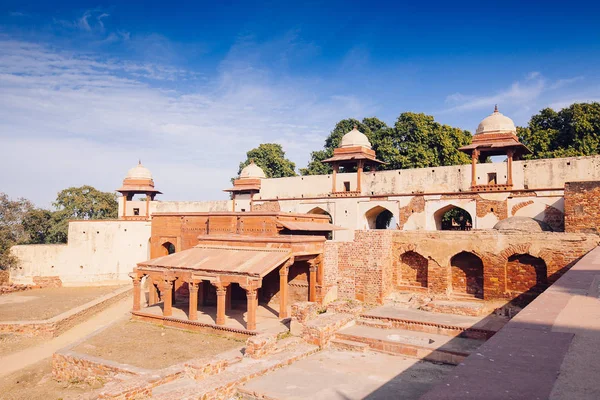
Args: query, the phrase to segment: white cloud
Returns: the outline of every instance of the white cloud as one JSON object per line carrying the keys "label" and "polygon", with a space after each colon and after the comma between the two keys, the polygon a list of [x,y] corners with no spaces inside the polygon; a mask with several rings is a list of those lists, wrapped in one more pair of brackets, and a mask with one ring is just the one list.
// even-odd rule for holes
{"label": "white cloud", "polygon": [[[322,95],[325,85],[321,82],[293,79],[283,76],[274,77],[269,69],[241,68],[231,53],[216,74],[205,75],[163,65],[143,64],[55,50],[45,46],[0,37],[0,168],[9,172],[2,179],[0,190],[14,197],[24,196],[46,207],[59,190],[69,186],[90,184],[104,190],[117,188],[126,171],[140,159],[153,171],[157,187],[165,193],[164,199],[196,200],[227,197],[220,190],[227,187],[246,151],[263,142],[277,142],[283,144],[288,156],[301,168],[306,164],[310,151],[321,148],[325,137],[339,119],[349,116],[361,117],[373,111],[360,99],[345,93]],[[173,89],[168,82],[191,82],[185,93]]]}

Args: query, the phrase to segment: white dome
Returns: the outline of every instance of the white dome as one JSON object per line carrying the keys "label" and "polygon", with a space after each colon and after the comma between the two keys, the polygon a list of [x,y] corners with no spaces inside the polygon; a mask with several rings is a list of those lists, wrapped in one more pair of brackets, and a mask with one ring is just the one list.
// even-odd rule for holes
{"label": "white dome", "polygon": [[244,167],[240,173],[240,177],[241,179],[250,178],[266,178],[266,176],[263,170],[252,161],[245,167]]}
{"label": "white dome", "polygon": [[476,131],[476,134],[489,133],[516,133],[516,128],[513,120],[507,117],[500,113],[496,107],[492,114],[481,121]]}
{"label": "white dome", "polygon": [[340,146],[341,148],[348,147],[354,147],[359,146],[366,147],[370,149],[371,145],[366,135],[359,131],[355,125],[353,130],[345,134],[342,138]]}
{"label": "white dome", "polygon": [[140,160],[139,164],[129,170],[126,176],[126,179],[147,179],[152,180],[152,175],[149,169],[148,169],[142,165]]}

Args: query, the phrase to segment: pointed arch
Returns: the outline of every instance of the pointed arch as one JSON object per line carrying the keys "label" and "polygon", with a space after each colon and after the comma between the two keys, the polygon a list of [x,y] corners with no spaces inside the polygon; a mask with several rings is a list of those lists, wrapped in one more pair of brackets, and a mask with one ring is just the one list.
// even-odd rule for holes
{"label": "pointed arch", "polygon": [[397,224],[396,219],[393,212],[383,206],[377,205],[368,210],[364,215],[366,222],[367,229],[397,229]]}
{"label": "pointed arch", "polygon": [[331,214],[329,212],[322,208],[318,206],[307,212],[307,214],[326,215],[329,217],[331,223],[333,224],[333,218]]}
{"label": "pointed arch", "polygon": [[463,251],[451,257],[451,263],[452,293],[456,295],[461,295],[483,299],[484,297],[483,263],[480,257],[470,252]]}
{"label": "pointed arch", "polygon": [[450,203],[449,205],[443,207],[434,212],[434,217],[436,228],[436,230],[470,230],[473,226],[473,219],[470,213],[463,208]]}

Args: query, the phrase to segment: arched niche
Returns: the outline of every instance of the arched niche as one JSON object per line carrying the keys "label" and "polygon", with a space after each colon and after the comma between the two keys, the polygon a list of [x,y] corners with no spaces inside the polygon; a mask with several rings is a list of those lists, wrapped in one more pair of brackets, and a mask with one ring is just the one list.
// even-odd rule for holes
{"label": "arched niche", "polygon": [[547,270],[547,266],[543,259],[527,254],[514,254],[508,258],[506,265],[506,287],[509,292],[515,294],[522,294],[528,292],[534,294],[538,294],[544,291],[548,287]]}
{"label": "arched niche", "polygon": [[404,286],[408,286],[427,287],[428,283],[427,281],[428,277],[428,260],[417,252],[413,251],[407,251],[400,256],[398,274],[399,280],[398,284]]}
{"label": "arched niche", "polygon": [[457,254],[451,258],[451,282],[452,294],[483,299],[484,297],[483,272],[483,262],[479,257],[472,253],[464,251]]}
{"label": "arched niche", "polygon": [[393,212],[384,207],[380,206],[376,206],[368,210],[365,214],[365,218],[367,223],[368,229],[397,229],[397,224],[396,219]]}
{"label": "arched niche", "polygon": [[168,255],[172,254],[176,252],[176,248],[174,244],[170,242],[164,242],[161,247],[163,255]]}
{"label": "arched niche", "polygon": [[434,218],[437,230],[471,230],[473,226],[473,220],[471,214],[462,208],[451,204],[438,210],[434,214]]}

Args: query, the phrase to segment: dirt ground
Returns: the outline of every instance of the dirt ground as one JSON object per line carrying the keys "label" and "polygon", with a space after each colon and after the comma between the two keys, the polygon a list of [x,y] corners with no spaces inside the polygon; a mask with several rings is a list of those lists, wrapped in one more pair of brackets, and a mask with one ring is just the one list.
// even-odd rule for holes
{"label": "dirt ground", "polygon": [[116,290],[120,286],[100,286],[98,287],[70,287],[37,289],[0,296],[0,321],[39,320],[51,318]]}
{"label": "dirt ground", "polygon": [[102,331],[97,335],[80,344],[73,349],[76,352],[143,368],[150,369],[161,369],[191,359],[212,356],[244,345],[244,341],[226,338],[211,334],[191,332],[170,328],[166,328],[144,322],[122,321]]}
{"label": "dirt ground", "polygon": [[10,334],[6,334],[0,333],[0,357],[28,348],[43,342],[44,340],[43,338],[35,337],[28,337],[20,335]]}
{"label": "dirt ground", "polygon": [[0,398],[4,400],[52,400],[61,399],[65,400],[70,399],[91,399],[94,389],[100,388],[102,383],[98,382],[97,386],[91,386],[87,384],[79,382],[69,382],[61,383],[57,382],[52,379],[52,369],[51,358],[48,358],[27,368],[18,371],[4,377],[0,378]]}

